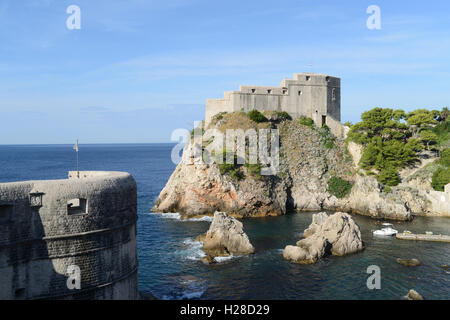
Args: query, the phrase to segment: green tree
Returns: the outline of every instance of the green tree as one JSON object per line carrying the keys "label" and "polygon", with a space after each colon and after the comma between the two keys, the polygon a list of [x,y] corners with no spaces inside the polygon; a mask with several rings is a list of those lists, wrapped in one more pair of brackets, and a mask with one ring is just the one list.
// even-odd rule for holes
{"label": "green tree", "polygon": [[450,168],[442,168],[442,167],[437,169],[434,173],[432,177],[432,182],[431,184],[434,190],[439,191],[444,191],[444,187],[449,183],[450,183]]}
{"label": "green tree", "polygon": [[420,140],[423,142],[427,149],[428,151],[431,144],[436,144],[438,140],[438,137],[433,131],[429,130],[422,130],[419,135],[420,136]]}
{"label": "green tree", "polygon": [[364,145],[368,144],[374,136],[379,136],[384,140],[388,140],[393,138],[405,141],[408,136],[408,128],[405,123],[401,122],[401,120],[404,116],[404,112],[401,110],[395,110],[387,108],[374,108],[374,109],[364,112],[361,116],[362,121],[357,123],[352,126],[348,134],[348,138],[353,141]]}
{"label": "green tree", "polygon": [[411,112],[406,115],[407,124],[412,130],[414,136],[416,136],[424,129],[429,129],[439,124],[439,122],[435,119],[439,117],[440,113],[439,111],[432,111],[425,109],[419,109]]}
{"label": "green tree", "polygon": [[373,142],[368,144],[364,150],[359,163],[362,168],[367,170],[372,168],[375,164],[377,159],[378,153],[379,155],[380,150],[376,144],[376,143]]}
{"label": "green tree", "polygon": [[450,167],[450,148],[445,148],[441,153],[441,158],[440,163],[445,166],[448,167]]}
{"label": "green tree", "polygon": [[440,113],[440,117],[439,121],[441,122],[445,122],[448,118],[449,119],[450,114],[450,110],[446,107],[444,107]]}
{"label": "green tree", "polygon": [[377,176],[377,180],[381,183],[388,186],[395,186],[399,184],[400,180],[399,174],[398,173],[395,169],[391,168],[384,168]]}

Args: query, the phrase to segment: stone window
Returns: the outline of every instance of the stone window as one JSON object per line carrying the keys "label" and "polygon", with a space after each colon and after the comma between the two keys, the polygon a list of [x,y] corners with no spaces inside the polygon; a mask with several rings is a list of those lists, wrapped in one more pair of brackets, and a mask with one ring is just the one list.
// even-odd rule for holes
{"label": "stone window", "polygon": [[268,88],[267,93],[270,94],[272,90],[270,88],[269,90]]}
{"label": "stone window", "polygon": [[283,94],[287,94],[287,89],[283,89],[282,92]]}
{"label": "stone window", "polygon": [[67,211],[69,215],[76,214],[82,214],[87,213],[87,201],[86,199],[78,198],[74,198],[76,199],[72,199],[67,202]]}
{"label": "stone window", "polygon": [[336,99],[336,88],[332,88],[332,101],[335,101]]}
{"label": "stone window", "polygon": [[326,78],[327,83],[328,82],[330,81],[330,77],[328,75]]}
{"label": "stone window", "polygon": [[255,93],[256,89],[251,89],[251,93]]}
{"label": "stone window", "polygon": [[326,125],[326,116],[322,115],[322,126]]}
{"label": "stone window", "polygon": [[5,222],[9,221],[12,215],[13,207],[12,205],[0,205],[0,222]]}
{"label": "stone window", "polygon": [[310,80],[310,76],[306,76],[306,81],[309,81]]}
{"label": "stone window", "polygon": [[298,92],[299,97],[301,94],[302,96],[302,91],[300,89]]}

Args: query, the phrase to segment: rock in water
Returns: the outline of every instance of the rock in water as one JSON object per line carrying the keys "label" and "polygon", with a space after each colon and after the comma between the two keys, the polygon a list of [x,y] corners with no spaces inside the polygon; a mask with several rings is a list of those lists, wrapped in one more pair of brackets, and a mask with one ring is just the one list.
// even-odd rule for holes
{"label": "rock in water", "polygon": [[420,261],[419,260],[414,258],[412,259],[405,259],[397,258],[397,262],[405,266],[416,266],[420,265]]}
{"label": "rock in water", "polygon": [[289,260],[300,263],[314,263],[319,259],[329,254],[340,256],[357,252],[363,250],[364,246],[359,227],[353,220],[349,214],[340,212],[328,216],[324,211],[313,216],[313,220],[310,226],[305,230],[303,234],[305,238],[297,242],[296,246],[287,246],[283,252],[283,257]]}
{"label": "rock in water", "polygon": [[412,289],[407,293],[406,297],[407,299],[408,300],[424,300],[424,298],[416,291]]}
{"label": "rock in water", "polygon": [[209,262],[211,257],[234,255],[243,255],[253,253],[254,249],[247,236],[243,230],[243,226],[241,222],[223,212],[215,212],[214,217],[209,229],[206,233],[204,237],[198,237],[199,240],[203,240],[203,250],[210,258],[203,260]]}

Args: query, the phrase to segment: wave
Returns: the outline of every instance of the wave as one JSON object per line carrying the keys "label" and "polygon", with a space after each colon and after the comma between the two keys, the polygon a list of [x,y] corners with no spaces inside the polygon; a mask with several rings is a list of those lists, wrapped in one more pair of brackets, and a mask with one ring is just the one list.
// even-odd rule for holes
{"label": "wave", "polygon": [[220,263],[228,261],[232,259],[236,258],[238,257],[231,254],[230,256],[220,257],[222,256],[215,257],[214,260],[218,263]]}
{"label": "wave", "polygon": [[170,219],[176,220],[184,222],[188,222],[190,221],[195,222],[199,221],[212,222],[213,218],[214,217],[208,216],[204,216],[200,217],[183,219],[181,218],[181,214],[176,212],[174,213],[160,213],[150,212],[149,214],[151,215],[160,216],[161,218]]}
{"label": "wave", "polygon": [[178,280],[173,289],[173,293],[169,295],[165,295],[161,298],[164,300],[185,300],[200,299],[204,293],[207,289],[207,281],[198,278],[192,279],[186,279],[182,278]]}
{"label": "wave", "polygon": [[175,254],[179,255],[182,259],[189,260],[197,261],[206,256],[202,249],[203,244],[202,243],[191,238],[188,238],[183,241],[184,248],[175,252]]}
{"label": "wave", "polygon": [[178,213],[159,213],[151,212],[148,214],[158,216],[162,218],[178,220],[181,220],[181,215]]}

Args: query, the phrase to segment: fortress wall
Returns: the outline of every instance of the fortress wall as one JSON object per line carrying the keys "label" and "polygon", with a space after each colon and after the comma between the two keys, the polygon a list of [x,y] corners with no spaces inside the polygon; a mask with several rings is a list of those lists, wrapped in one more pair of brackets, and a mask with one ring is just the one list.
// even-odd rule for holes
{"label": "fortress wall", "polygon": [[326,123],[331,129],[332,133],[338,136],[343,136],[344,131],[342,126],[339,122],[341,118],[340,111],[340,101],[341,97],[340,88],[340,79],[322,74],[302,73],[294,74],[294,79],[283,79],[279,87],[267,86],[240,86],[240,91],[232,91],[224,93],[224,99],[208,99],[206,109],[205,121],[208,125],[214,115],[220,112],[231,112],[242,111],[247,112],[255,109],[261,111],[287,111],[294,119],[302,116],[311,117],[319,128]]}
{"label": "fortress wall", "polygon": [[432,190],[427,192],[427,197],[429,201],[431,201],[431,216],[434,213],[439,216],[446,216],[450,217],[450,191],[450,187],[445,191],[447,192],[441,192]]}
{"label": "fortress wall", "polygon": [[348,131],[344,125],[339,121],[330,116],[327,116],[326,123],[327,125],[330,129],[331,133],[337,137],[342,138],[346,138],[347,133]]}
{"label": "fortress wall", "polygon": [[221,112],[232,112],[231,107],[229,103],[226,99],[208,99],[206,103],[205,122],[207,124],[212,120],[213,116]]}
{"label": "fortress wall", "polygon": [[[86,298],[103,299],[138,299],[137,274],[137,247],[136,243],[137,191],[135,180],[129,174],[116,172],[80,172],[80,178],[76,178],[77,174],[71,171],[67,180],[32,181],[0,184],[0,299],[28,299],[51,298],[74,299]],[[66,273],[68,265],[78,265],[81,270],[81,290],[68,290],[66,283],[67,277]],[[77,203],[69,209],[67,205],[68,201],[76,199],[87,200]]]}

